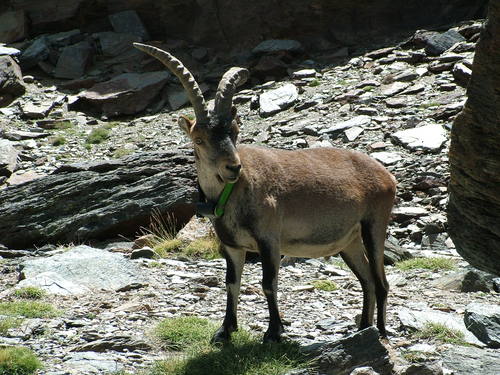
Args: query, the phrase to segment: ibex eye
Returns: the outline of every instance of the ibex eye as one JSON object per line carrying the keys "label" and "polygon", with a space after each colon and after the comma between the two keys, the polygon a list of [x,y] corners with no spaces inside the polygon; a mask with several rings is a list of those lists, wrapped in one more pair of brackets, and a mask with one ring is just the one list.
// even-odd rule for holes
{"label": "ibex eye", "polygon": [[197,138],[193,141],[197,144],[200,145],[203,143],[203,140],[199,138]]}

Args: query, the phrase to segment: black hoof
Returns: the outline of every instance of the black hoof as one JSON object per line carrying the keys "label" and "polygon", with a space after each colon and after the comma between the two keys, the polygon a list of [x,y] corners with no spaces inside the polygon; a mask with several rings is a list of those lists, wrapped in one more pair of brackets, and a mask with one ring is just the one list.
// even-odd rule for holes
{"label": "black hoof", "polygon": [[272,332],[268,331],[264,334],[263,343],[277,343],[281,342],[281,332]]}
{"label": "black hoof", "polygon": [[213,345],[221,345],[230,342],[231,338],[231,333],[222,327],[220,327],[214,334],[211,339],[210,343]]}

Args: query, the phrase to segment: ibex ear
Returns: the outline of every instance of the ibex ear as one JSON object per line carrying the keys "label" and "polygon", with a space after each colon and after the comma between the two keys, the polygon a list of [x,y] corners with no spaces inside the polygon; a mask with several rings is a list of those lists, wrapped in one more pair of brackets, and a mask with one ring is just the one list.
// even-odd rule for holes
{"label": "ibex ear", "polygon": [[194,120],[191,120],[185,116],[181,115],[178,120],[178,124],[181,129],[188,135],[191,133],[191,130],[194,124]]}

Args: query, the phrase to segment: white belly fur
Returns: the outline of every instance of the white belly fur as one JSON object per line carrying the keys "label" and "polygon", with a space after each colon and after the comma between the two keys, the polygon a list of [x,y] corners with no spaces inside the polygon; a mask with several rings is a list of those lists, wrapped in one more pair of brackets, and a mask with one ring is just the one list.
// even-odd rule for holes
{"label": "white belly fur", "polygon": [[316,245],[304,244],[282,245],[281,254],[293,257],[299,257],[316,258],[335,255],[339,253],[349,245],[352,241],[358,237],[361,242],[361,227],[359,223],[353,227],[349,233],[339,240],[328,244]]}

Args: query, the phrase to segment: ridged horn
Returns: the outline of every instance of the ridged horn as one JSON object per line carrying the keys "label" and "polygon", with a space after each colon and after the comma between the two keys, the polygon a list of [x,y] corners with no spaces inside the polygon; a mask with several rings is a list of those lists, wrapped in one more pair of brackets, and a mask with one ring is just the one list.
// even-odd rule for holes
{"label": "ridged horn", "polygon": [[185,90],[194,110],[197,122],[197,124],[207,124],[209,120],[209,116],[207,106],[200,88],[191,72],[176,58],[169,53],[156,47],[150,45],[133,42],[134,47],[148,54],[157,59],[165,65],[180,81]]}
{"label": "ridged horn", "polygon": [[238,67],[233,67],[226,72],[221,79],[218,86],[214,106],[215,114],[223,124],[224,123],[231,119],[232,98],[235,93],[236,88],[246,82],[249,76],[249,72],[247,69]]}

